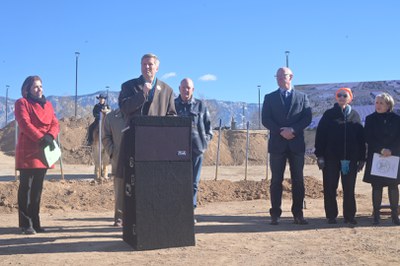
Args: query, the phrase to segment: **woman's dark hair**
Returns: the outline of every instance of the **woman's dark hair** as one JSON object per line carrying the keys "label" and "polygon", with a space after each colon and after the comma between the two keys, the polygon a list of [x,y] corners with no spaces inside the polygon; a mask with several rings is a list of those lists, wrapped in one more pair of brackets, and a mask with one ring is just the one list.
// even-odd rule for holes
{"label": "woman's dark hair", "polygon": [[28,76],[23,83],[21,90],[21,94],[23,98],[27,98],[29,91],[35,81],[40,80],[42,82],[41,78],[39,76],[35,75],[33,76]]}

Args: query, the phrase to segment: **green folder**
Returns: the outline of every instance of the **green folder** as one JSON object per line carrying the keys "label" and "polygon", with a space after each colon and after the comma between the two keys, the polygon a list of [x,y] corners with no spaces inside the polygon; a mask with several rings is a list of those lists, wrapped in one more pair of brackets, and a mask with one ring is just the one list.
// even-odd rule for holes
{"label": "green folder", "polygon": [[50,150],[50,145],[46,146],[44,149],[44,153],[47,165],[50,167],[56,162],[57,162],[61,155],[61,151],[56,141],[54,139],[53,142],[55,148],[52,150]]}

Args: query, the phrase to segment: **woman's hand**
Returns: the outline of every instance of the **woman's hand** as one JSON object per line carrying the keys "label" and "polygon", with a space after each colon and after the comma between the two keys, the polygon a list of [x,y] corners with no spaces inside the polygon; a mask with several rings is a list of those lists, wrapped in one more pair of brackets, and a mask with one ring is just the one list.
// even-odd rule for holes
{"label": "woman's hand", "polygon": [[40,141],[40,146],[43,148],[47,147],[45,146],[50,146],[50,149],[51,151],[55,149],[55,147],[53,141],[54,140],[53,136],[49,134],[45,134],[43,138]]}
{"label": "woman's hand", "polygon": [[381,154],[383,157],[387,157],[392,155],[391,151],[392,150],[388,149],[383,148],[381,151]]}

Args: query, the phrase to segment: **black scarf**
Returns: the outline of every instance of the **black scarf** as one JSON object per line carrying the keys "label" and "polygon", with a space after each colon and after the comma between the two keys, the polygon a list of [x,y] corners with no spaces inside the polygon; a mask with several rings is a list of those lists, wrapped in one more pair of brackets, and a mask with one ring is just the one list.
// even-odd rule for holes
{"label": "black scarf", "polygon": [[46,98],[43,94],[41,98],[38,98],[33,96],[29,93],[28,92],[27,98],[35,102],[40,104],[43,109],[46,102]]}

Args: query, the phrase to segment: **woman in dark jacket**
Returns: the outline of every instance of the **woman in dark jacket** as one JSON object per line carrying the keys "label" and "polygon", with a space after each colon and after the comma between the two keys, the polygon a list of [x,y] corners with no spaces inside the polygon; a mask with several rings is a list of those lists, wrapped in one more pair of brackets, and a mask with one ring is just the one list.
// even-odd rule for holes
{"label": "woman in dark jacket", "polygon": [[383,93],[376,96],[375,103],[375,112],[366,117],[365,130],[365,138],[368,145],[368,154],[366,168],[363,181],[371,184],[372,188],[373,218],[373,224],[377,226],[380,222],[380,210],[382,199],[383,187],[388,185],[388,190],[392,221],[395,225],[400,225],[398,214],[399,194],[398,184],[400,183],[399,173],[395,179],[380,176],[372,175],[371,172],[372,161],[374,153],[379,154],[384,157],[393,156],[400,156],[400,117],[393,112],[394,101],[391,95]]}
{"label": "woman in dark jacket", "polygon": [[341,177],[343,192],[343,214],[345,223],[356,224],[355,215],[356,211],[355,188],[357,172],[362,170],[365,162],[365,145],[363,129],[359,114],[348,105],[352,100],[353,96],[350,88],[339,88],[336,93],[336,102],[332,108],[325,111],[318,125],[316,134],[315,145],[315,153],[318,165],[323,173],[324,203],[326,216],[329,224],[333,224],[337,223],[338,209],[336,197],[339,179]]}
{"label": "woman in dark jacket", "polygon": [[49,167],[45,161],[43,148],[49,145],[54,148],[53,141],[59,133],[59,125],[52,106],[50,102],[43,96],[42,82],[39,76],[29,76],[24,82],[21,89],[22,97],[15,102],[15,117],[19,127],[18,138],[16,149],[16,170],[20,170],[20,181],[18,193],[19,221],[19,226],[24,234],[33,234],[44,231],[40,224],[39,210],[44,177]]}

